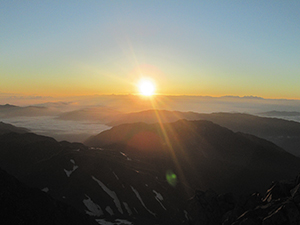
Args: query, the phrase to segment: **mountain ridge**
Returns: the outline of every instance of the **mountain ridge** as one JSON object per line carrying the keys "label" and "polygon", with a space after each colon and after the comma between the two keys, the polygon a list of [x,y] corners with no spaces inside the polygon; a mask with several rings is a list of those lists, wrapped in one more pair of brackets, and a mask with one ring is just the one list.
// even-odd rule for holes
{"label": "mountain ridge", "polygon": [[[120,125],[97,135],[86,141],[85,144],[89,146],[96,146],[102,148],[121,149],[125,154],[140,155],[150,159],[155,157],[160,159],[166,157],[172,158],[175,155],[179,161],[188,167],[196,167],[199,172],[202,169],[200,164],[206,165],[214,176],[219,177],[221,176],[220,172],[216,169],[212,167],[213,163],[217,168],[218,163],[224,169],[236,173],[235,168],[241,171],[245,170],[247,173],[251,173],[245,165],[249,165],[250,167],[258,177],[260,176],[257,171],[262,170],[261,173],[273,170],[280,174],[285,168],[279,168],[277,164],[283,159],[290,159],[290,169],[293,170],[292,165],[298,168],[298,159],[272,143],[252,135],[239,133],[235,133],[228,129],[220,126],[209,121],[193,121],[181,120],[176,122],[163,124],[164,128],[161,129],[162,124],[151,124],[141,123]],[[211,180],[210,186],[215,186]],[[207,178],[204,172],[202,176]],[[153,147],[155,150],[149,152]],[[149,144],[149,149],[145,144]],[[144,140],[141,144],[140,140]]]}
{"label": "mountain ridge", "polygon": [[10,124],[6,123],[0,121],[0,134],[8,133],[12,132],[19,133],[29,133],[30,131],[29,129],[21,127],[17,127]]}
{"label": "mountain ridge", "polygon": [[195,120],[208,120],[234,131],[239,132],[248,133],[262,138],[272,142],[291,153],[297,156],[300,156],[300,151],[298,147],[300,144],[300,123],[295,121],[291,121],[278,118],[273,118],[257,116],[243,113],[213,113],[209,114],[190,112],[186,112],[162,110],[149,110],[133,113],[125,114],[108,124],[114,126],[125,123],[143,122],[150,123],[163,122],[161,123],[174,122],[180,119]]}

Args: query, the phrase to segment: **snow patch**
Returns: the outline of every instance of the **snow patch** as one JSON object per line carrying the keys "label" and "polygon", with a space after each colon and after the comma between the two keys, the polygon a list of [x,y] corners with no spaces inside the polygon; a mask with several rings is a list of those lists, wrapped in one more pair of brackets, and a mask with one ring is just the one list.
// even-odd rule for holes
{"label": "snow patch", "polygon": [[105,209],[111,216],[114,215],[113,211],[108,205]]}
{"label": "snow patch", "polygon": [[123,202],[123,204],[129,216],[131,216],[133,214],[130,208],[129,209],[129,205],[125,202]]}
{"label": "snow patch", "polygon": [[116,224],[111,222],[104,220],[106,219],[96,219],[96,222],[100,224],[101,225],[114,225]]}
{"label": "snow patch", "polygon": [[68,177],[72,176],[70,175],[79,167],[77,165],[73,165],[73,169],[69,171],[65,169],[64,170],[67,176]]}
{"label": "snow patch", "polygon": [[75,165],[75,162],[72,158],[70,161],[73,165],[73,166],[72,170],[68,171],[69,170],[64,169],[65,174],[66,172],[67,177],[70,177],[71,175],[78,167],[79,166]]}
{"label": "snow patch", "polygon": [[42,191],[46,193],[49,192],[49,188],[47,187],[43,188]]}
{"label": "snow patch", "polygon": [[122,219],[118,219],[114,220],[117,222],[117,225],[124,225],[122,224],[127,225],[133,225],[133,223],[129,221]]}
{"label": "snow patch", "polygon": [[184,214],[186,219],[189,220],[189,218],[188,214],[186,210],[184,210]]}
{"label": "snow patch", "polygon": [[113,173],[117,180],[119,180],[119,178],[115,173],[114,171]]}
{"label": "snow patch", "polygon": [[103,148],[97,147],[91,147],[88,149],[93,150],[105,150]]}
{"label": "snow patch", "polygon": [[122,210],[121,204],[115,192],[110,190],[110,189],[105,186],[101,181],[97,179],[93,176],[92,175],[92,179],[96,181],[105,192],[113,199],[118,210],[122,215],[123,213],[123,208]]}
{"label": "snow patch", "polygon": [[161,201],[163,201],[163,199],[162,195],[154,190],[153,191],[155,194],[156,195],[155,198],[160,204],[164,210],[167,210],[164,206]]}
{"label": "snow patch", "polygon": [[129,161],[133,160],[129,158],[125,153],[121,152],[119,153],[121,154],[125,157],[126,157],[128,161]]}
{"label": "snow patch", "polygon": [[103,215],[103,212],[100,206],[93,202],[89,196],[87,195],[85,195],[87,199],[84,199],[83,202],[88,210],[86,210],[86,214],[93,216],[99,216]]}
{"label": "snow patch", "polygon": [[152,212],[152,211],[147,208],[142,199],[138,191],[131,186],[131,188],[137,197],[140,201],[144,208],[151,214],[155,217],[156,217],[156,214]]}
{"label": "snow patch", "polygon": [[163,199],[162,195],[154,190],[153,191],[156,195],[155,199],[156,198],[159,199],[161,202]]}
{"label": "snow patch", "polygon": [[101,225],[133,225],[133,223],[129,221],[122,219],[117,219],[113,222],[107,221],[104,219],[96,219],[96,222],[100,224]]}

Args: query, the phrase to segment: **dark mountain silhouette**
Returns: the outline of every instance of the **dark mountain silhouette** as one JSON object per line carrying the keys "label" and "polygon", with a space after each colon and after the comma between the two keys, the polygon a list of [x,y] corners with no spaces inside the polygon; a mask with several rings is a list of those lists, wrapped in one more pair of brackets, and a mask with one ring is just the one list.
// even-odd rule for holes
{"label": "dark mountain silhouette", "polygon": [[0,134],[8,133],[12,132],[19,133],[27,133],[31,131],[25,128],[19,127],[14,126],[10,124],[4,123],[0,121]]}
{"label": "dark mountain silhouette", "polygon": [[0,166],[29,186],[38,188],[45,191],[53,198],[71,205],[81,212],[91,216],[101,221],[106,220],[113,221],[117,219],[121,219],[127,221],[134,221],[134,224],[182,224],[186,219],[184,211],[186,200],[186,196],[181,194],[185,190],[180,186],[174,187],[168,184],[165,177],[167,171],[162,171],[156,168],[154,164],[140,160],[139,158],[129,158],[124,152],[120,152],[96,148],[90,148],[78,143],[58,142],[51,138],[30,133],[24,134],[9,133],[0,136]]}
{"label": "dark mountain silhouette", "polygon": [[287,177],[294,176],[300,171],[300,159],[288,153],[279,147],[272,143],[248,134],[239,133],[235,133],[228,129],[215,124],[209,121],[193,121],[181,120],[173,123],[157,124],[134,123],[136,124],[126,124],[115,127],[87,140],[86,145],[112,149],[118,151],[122,151],[130,157],[136,157],[147,162],[155,162],[157,167],[162,170],[168,168],[172,168],[178,175],[180,180],[188,189],[193,190],[200,187],[203,189],[212,188],[220,192],[232,191],[236,193],[253,190],[262,190],[274,179],[279,180]]}
{"label": "dark mountain silhouette", "polygon": [[8,225],[12,224],[17,225],[38,225],[42,224],[49,225],[61,225],[76,224],[80,225],[85,224],[97,224],[96,222],[91,220],[88,216],[80,213],[69,205],[55,200],[45,193],[36,188],[30,188],[20,182],[14,177],[10,175],[1,169],[0,170],[0,223],[4,225]]}
{"label": "dark mountain silhouette", "polygon": [[7,104],[3,105],[0,105],[0,110],[6,110],[11,109],[18,108],[18,106]]}
{"label": "dark mountain silhouette", "polygon": [[294,121],[290,121],[282,119],[262,117],[247,114],[237,113],[222,113],[202,114],[191,112],[165,111],[165,110],[149,110],[135,113],[131,113],[123,115],[109,124],[112,125],[119,125],[125,123],[145,122],[145,123],[168,122],[173,122],[180,119],[195,120],[208,120],[220,125],[226,127],[235,132],[241,132],[251,134],[270,141],[274,143],[289,152],[297,156],[300,156],[300,123]]}
{"label": "dark mountain silhouette", "polygon": [[252,224],[256,225],[277,224],[300,224],[300,212],[299,208],[300,204],[300,178],[298,174],[297,179],[278,181],[273,182],[267,191],[262,195],[259,193],[253,193],[247,196],[242,196],[237,199],[230,193],[219,195],[212,190],[202,191],[198,190],[193,198],[189,202],[188,212],[189,212],[190,219],[189,223],[192,225],[217,225],[221,224],[226,225],[237,225]]}
{"label": "dark mountain silhouette", "polygon": [[20,134],[14,133],[8,133],[0,135],[0,166],[5,170],[30,187],[35,187],[46,192],[53,198],[73,206],[75,209],[92,217],[100,223],[110,221],[117,224],[116,220],[136,224],[188,224],[189,213],[187,209],[187,199],[193,196],[197,189],[207,190],[211,188],[220,193],[232,192],[236,195],[243,193],[249,193],[255,190],[264,190],[272,180],[290,179],[300,172],[300,160],[272,143],[248,134],[237,133],[208,121],[193,121],[181,120],[173,123],[159,124],[149,124],[141,123],[120,125],[98,135],[89,141],[90,147],[78,143],[58,142],[52,138],[29,133]]}

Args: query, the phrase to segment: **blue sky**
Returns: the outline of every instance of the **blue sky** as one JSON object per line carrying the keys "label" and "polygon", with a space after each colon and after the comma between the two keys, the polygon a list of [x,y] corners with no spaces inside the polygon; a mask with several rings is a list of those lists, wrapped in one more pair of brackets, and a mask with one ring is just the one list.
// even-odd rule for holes
{"label": "blue sky", "polygon": [[299,1],[235,1],[230,1],[0,1],[0,93],[17,93],[35,95],[49,95],[124,94],[137,92],[136,84],[141,77],[146,76],[156,81],[157,93],[172,95],[210,95],[214,96],[231,95],[252,95],[273,98],[300,98],[300,63],[300,30]]}

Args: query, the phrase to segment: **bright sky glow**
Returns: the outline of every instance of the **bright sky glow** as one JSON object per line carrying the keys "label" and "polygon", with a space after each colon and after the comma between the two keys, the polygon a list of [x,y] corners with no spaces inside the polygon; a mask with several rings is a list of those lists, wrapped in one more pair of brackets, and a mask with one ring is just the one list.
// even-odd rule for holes
{"label": "bright sky glow", "polygon": [[135,82],[141,74],[147,74],[157,82],[157,93],[169,95],[194,95],[217,96],[231,95],[246,96],[259,96],[267,98],[300,98],[300,28],[300,0],[282,1],[265,0],[225,1],[213,1],[209,0],[197,1],[165,0],[141,1],[77,1],[68,0],[64,1],[0,1],[0,94],[43,96],[55,96],[101,94],[136,94]]}

